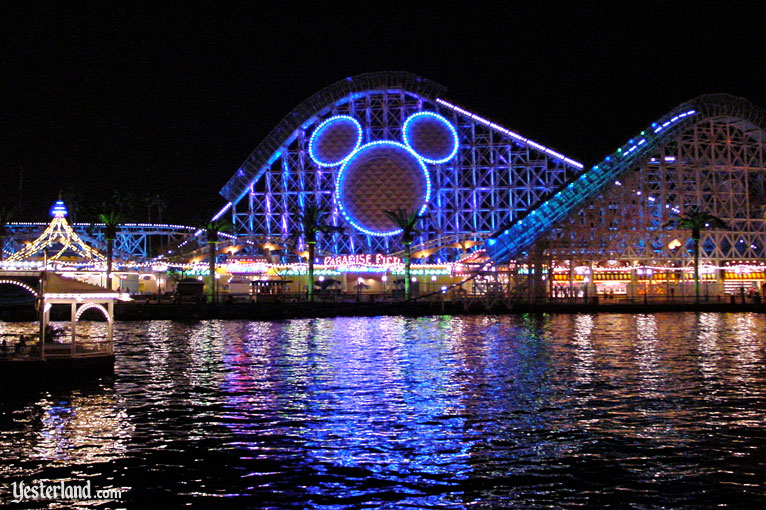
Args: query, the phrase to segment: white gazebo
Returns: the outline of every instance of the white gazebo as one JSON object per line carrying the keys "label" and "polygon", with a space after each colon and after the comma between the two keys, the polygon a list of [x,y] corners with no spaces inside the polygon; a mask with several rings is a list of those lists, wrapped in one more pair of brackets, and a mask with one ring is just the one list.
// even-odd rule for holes
{"label": "white gazebo", "polygon": [[[39,305],[41,310],[40,331],[40,354],[43,359],[50,357],[81,357],[113,355],[113,336],[114,304],[116,300],[130,301],[129,295],[58,275],[52,272],[40,272],[40,286]],[[77,322],[83,313],[90,309],[98,309],[107,321],[107,334],[105,342],[87,343],[78,342],[77,333]],[[69,345],[61,343],[53,343],[51,338],[46,338],[50,319],[50,310],[53,304],[70,305],[70,331],[71,341]]]}

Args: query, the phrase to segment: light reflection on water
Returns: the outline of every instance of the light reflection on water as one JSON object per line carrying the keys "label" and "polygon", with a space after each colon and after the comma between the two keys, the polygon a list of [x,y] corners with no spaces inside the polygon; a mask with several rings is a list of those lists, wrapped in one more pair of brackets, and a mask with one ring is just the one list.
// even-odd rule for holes
{"label": "light reflection on water", "polygon": [[[222,495],[238,506],[282,508],[357,508],[361,506],[392,508],[560,508],[572,506],[663,507],[754,506],[766,492],[766,369],[764,363],[766,316],[754,314],[680,314],[349,318],[257,322],[234,321],[117,323],[116,378],[81,385],[6,390],[0,402],[0,502],[9,501],[11,481],[91,479],[95,488],[130,488],[121,502],[128,505],[196,503],[215,504]],[[0,333],[18,333],[30,325],[0,323]],[[104,324],[82,323],[96,334]]]}

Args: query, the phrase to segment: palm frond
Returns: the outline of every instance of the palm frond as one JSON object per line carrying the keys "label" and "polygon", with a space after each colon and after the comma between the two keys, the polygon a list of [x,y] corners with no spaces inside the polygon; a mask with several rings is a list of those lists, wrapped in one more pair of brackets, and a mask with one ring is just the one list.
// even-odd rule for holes
{"label": "palm frond", "polygon": [[6,224],[11,222],[15,215],[15,209],[12,207],[2,207],[0,210],[0,232],[5,236],[6,228]]}
{"label": "palm frond", "polygon": [[325,217],[330,213],[313,204],[308,204],[304,206],[302,211],[298,213],[298,220],[306,243],[316,243],[316,238],[318,233],[328,234],[340,232],[344,231],[343,227],[330,225],[326,223]]}
{"label": "palm frond", "polygon": [[713,229],[728,229],[729,227],[724,220],[708,212],[703,210],[698,206],[691,206],[684,214],[672,219],[665,224],[665,226],[692,231],[693,237],[697,238],[702,230]]}
{"label": "palm frond", "polygon": [[402,242],[405,244],[411,244],[420,232],[416,228],[418,221],[427,217],[416,212],[410,211],[400,208],[395,208],[397,209],[384,211],[385,216],[402,231]]}
{"label": "palm frond", "polygon": [[207,236],[208,243],[218,243],[219,234],[225,232],[231,232],[235,229],[229,220],[222,218],[218,218],[220,219],[208,221],[199,227],[204,230]]}
{"label": "palm frond", "polygon": [[100,222],[104,223],[104,233],[107,240],[114,240],[116,237],[118,227],[123,221],[122,214],[113,209],[109,209],[104,212],[96,214]]}

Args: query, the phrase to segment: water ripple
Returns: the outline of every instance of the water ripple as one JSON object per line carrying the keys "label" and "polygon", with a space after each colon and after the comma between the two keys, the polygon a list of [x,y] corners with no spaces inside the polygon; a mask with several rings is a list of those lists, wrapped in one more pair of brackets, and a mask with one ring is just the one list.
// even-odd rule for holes
{"label": "water ripple", "polygon": [[[184,323],[165,321],[117,324],[117,377],[75,387],[18,389],[0,399],[0,502],[10,503],[10,483],[22,480],[91,480],[94,487],[127,489],[119,506],[200,504],[263,508],[559,508],[582,507],[683,508],[760,506],[766,492],[766,369],[764,365],[766,319],[762,314],[678,314],[620,315],[616,314],[407,318],[399,317],[315,319],[272,322],[214,321]],[[0,323],[0,332],[19,332],[32,325]],[[99,335],[104,325],[83,323],[83,329]]]}

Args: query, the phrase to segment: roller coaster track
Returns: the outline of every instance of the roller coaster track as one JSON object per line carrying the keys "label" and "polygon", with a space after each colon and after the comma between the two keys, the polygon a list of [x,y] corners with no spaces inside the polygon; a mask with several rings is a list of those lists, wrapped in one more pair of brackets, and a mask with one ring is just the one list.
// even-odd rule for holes
{"label": "roller coaster track", "polygon": [[[450,286],[448,290],[460,287],[482,275],[493,265],[505,264],[518,257],[551,229],[558,222],[564,219],[586,201],[595,196],[651,154],[658,146],[687,127],[698,113],[696,106],[697,102],[709,115],[720,115],[743,116],[756,123],[761,123],[764,119],[759,114],[758,118],[750,118],[755,111],[741,99],[723,95],[701,96],[694,102],[681,105],[639,134],[596,165],[577,174],[499,231],[488,237],[484,243],[489,260],[471,269],[465,279]],[[428,298],[436,292],[415,299]]]}
{"label": "roller coaster track", "polygon": [[597,195],[608,186],[614,184],[623,174],[649,156],[658,145],[685,128],[697,113],[692,104],[684,104],[649,127],[598,164],[576,175],[556,190],[540,200],[537,204],[515,219],[503,229],[490,236],[485,243],[487,253],[494,264],[504,264],[518,257],[556,224],[582,205],[587,200]]}

